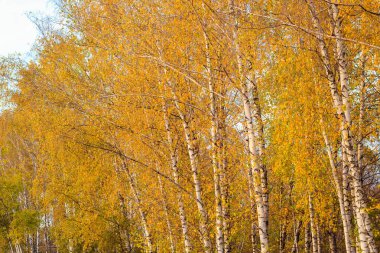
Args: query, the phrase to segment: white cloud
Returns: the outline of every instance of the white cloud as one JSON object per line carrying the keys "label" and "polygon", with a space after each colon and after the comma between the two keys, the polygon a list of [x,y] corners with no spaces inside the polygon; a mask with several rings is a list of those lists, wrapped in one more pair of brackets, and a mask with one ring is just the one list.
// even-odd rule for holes
{"label": "white cloud", "polygon": [[37,36],[38,32],[34,24],[28,19],[27,14],[31,12],[36,13],[53,14],[53,7],[49,0],[0,0],[0,55],[3,56],[13,53],[19,53],[24,54],[30,50]]}

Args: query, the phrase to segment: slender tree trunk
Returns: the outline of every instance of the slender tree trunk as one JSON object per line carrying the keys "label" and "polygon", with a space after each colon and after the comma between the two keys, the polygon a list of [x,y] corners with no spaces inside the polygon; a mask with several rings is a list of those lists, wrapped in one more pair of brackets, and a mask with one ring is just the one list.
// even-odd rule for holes
{"label": "slender tree trunk", "polygon": [[137,205],[138,211],[140,215],[141,221],[142,226],[144,234],[144,238],[146,243],[147,250],[149,253],[153,253],[154,252],[152,239],[148,226],[147,218],[146,217],[146,213],[143,209],[141,202],[140,195],[137,188],[135,180],[131,174],[126,164],[123,161],[123,168],[126,172],[128,177],[130,186]]}
{"label": "slender tree trunk", "polygon": [[302,225],[302,220],[298,220],[295,225],[294,236],[294,238],[291,253],[298,253],[299,251],[299,249],[298,245],[300,237]]}
{"label": "slender tree trunk", "polygon": [[252,73],[248,79],[248,90],[251,91],[252,99],[251,103],[252,109],[253,117],[256,123],[255,127],[255,131],[257,136],[257,140],[256,143],[258,151],[258,158],[260,170],[260,178],[262,201],[263,201],[264,215],[266,229],[268,229],[269,219],[269,198],[268,183],[268,179],[267,170],[264,162],[265,152],[264,126],[262,118],[261,108],[256,78]]}
{"label": "slender tree trunk", "polygon": [[[176,151],[173,145],[174,145],[173,140],[169,118],[167,104],[165,101],[163,107],[164,115],[165,127],[167,135],[167,140],[169,148],[170,153],[171,167],[174,180],[176,185],[180,185],[179,179],[178,156]],[[186,253],[190,253],[192,250],[192,245],[189,236],[189,232],[187,219],[184,205],[182,193],[178,190],[177,195],[178,209],[180,218],[185,250]]]}
{"label": "slender tree trunk", "polygon": [[[251,166],[251,162],[248,165],[248,189],[250,205],[250,209],[251,227],[250,235],[252,248],[252,253],[256,253],[256,233],[257,227],[255,223],[255,220],[257,220],[257,216],[255,210],[256,209],[257,210],[255,206],[255,197],[253,181],[253,170]],[[249,153],[249,145],[248,134],[248,130],[246,125],[244,125],[244,138],[245,148],[248,153]]]}
{"label": "slender tree trunk", "polygon": [[322,251],[321,246],[322,246],[321,243],[321,238],[320,227],[318,223],[316,225],[317,244],[317,252],[320,253],[321,253],[321,249]]}
{"label": "slender tree trunk", "polygon": [[343,227],[344,236],[346,253],[355,253],[356,251],[352,244],[351,219],[350,211],[349,209],[347,176],[346,169],[348,167],[343,165],[343,171],[342,176],[343,180],[343,189],[342,189],[339,178],[337,169],[332,152],[332,148],[326,133],[324,129],[323,122],[321,122],[322,128],[322,132],[327,150],[328,155],[332,172],[334,183],[335,188],[337,193],[340,211]]}
{"label": "slender tree trunk", "polygon": [[[130,237],[130,228],[129,219],[130,221],[129,213],[127,207],[125,203],[125,199],[120,191],[117,192],[118,196],[120,208],[125,220],[126,220],[125,224],[126,224],[123,228],[122,234],[124,235],[125,239],[125,244],[122,248],[126,247],[127,252],[131,252],[132,251],[132,247]],[[115,171],[117,176],[119,180],[121,180],[121,176],[120,178],[121,172],[120,168],[116,159],[114,162]],[[46,230],[46,232],[46,245],[48,241],[47,232]],[[49,246],[49,253],[50,253],[50,244]],[[123,237],[121,237],[121,240],[123,240]],[[121,166],[122,169],[124,167],[122,166]]]}
{"label": "slender tree trunk", "polygon": [[330,253],[337,253],[337,246],[336,237],[336,233],[332,231],[329,231],[328,233],[329,245]]}
{"label": "slender tree trunk", "polygon": [[352,215],[351,195],[350,191],[349,172],[349,167],[347,164],[347,159],[345,153],[346,152],[343,152],[342,157],[342,179],[343,195],[344,211],[346,219],[346,223],[348,235],[350,236],[351,242],[350,240],[351,246],[351,251],[352,253],[356,253],[356,249],[353,244],[352,242],[353,238],[352,227],[352,221],[351,223],[352,217],[351,213]]}
{"label": "slender tree trunk", "polygon": [[205,252],[207,253],[211,252],[211,248],[212,246],[211,241],[209,236],[208,223],[208,215],[203,202],[202,197],[202,190],[201,183],[199,178],[198,163],[198,154],[197,139],[195,135],[190,128],[188,120],[183,113],[178,103],[178,98],[173,89],[174,103],[181,118],[184,131],[190,163],[191,171],[192,171],[195,190],[195,193],[198,210],[200,214],[200,230],[204,247]]}
{"label": "slender tree trunk", "polygon": [[17,243],[15,244],[16,252],[18,253],[22,253],[22,249],[20,245]]}
{"label": "slender tree trunk", "polygon": [[160,189],[160,191],[162,198],[163,209],[164,209],[166,220],[168,231],[170,245],[170,249],[172,253],[175,253],[176,251],[175,243],[174,242],[172,225],[169,216],[169,210],[168,206],[166,193],[165,193],[162,181],[160,175],[157,175]]}
{"label": "slender tree trunk", "polygon": [[29,234],[28,234],[27,238],[28,244],[28,246],[30,253],[34,253],[36,252],[34,240],[33,235]]}
{"label": "slender tree trunk", "polygon": [[[285,211],[284,219],[283,217],[280,218],[279,231],[279,253],[283,253],[285,249],[285,247],[287,236],[287,228],[289,221],[288,217],[288,213],[289,212]],[[281,211],[283,208],[283,199],[282,197],[284,192],[284,188],[283,184],[281,184],[280,189],[280,193],[279,208]],[[290,191],[289,197],[291,200],[291,193]]]}
{"label": "slender tree trunk", "polygon": [[219,147],[218,142],[220,142],[220,133],[218,133],[219,128],[218,117],[216,102],[215,90],[215,86],[212,69],[212,65],[210,53],[210,44],[206,32],[204,32],[205,45],[206,59],[206,68],[208,76],[208,85],[210,101],[211,123],[211,142],[212,148],[211,152],[213,173],[214,175],[214,187],[215,203],[216,219],[215,224],[216,234],[216,248],[218,253],[224,253],[224,245],[223,222],[223,211],[221,194],[220,177],[221,165],[218,161],[218,155]]}
{"label": "slender tree trunk", "polygon": [[254,131],[253,124],[249,102],[249,97],[248,92],[245,88],[243,91],[244,111],[248,133],[249,150],[252,173],[254,192],[257,210],[258,220],[258,224],[259,234],[260,238],[261,252],[264,253],[268,252],[269,248],[268,231],[268,216],[266,204],[263,198],[263,192],[261,182],[260,167],[257,160],[257,154],[255,149],[254,140]]}
{"label": "slender tree trunk", "polygon": [[36,235],[36,252],[39,253],[40,252],[39,249],[40,245],[39,236],[39,230],[37,230]]}
{"label": "slender tree trunk", "polygon": [[8,242],[10,250],[11,250],[11,253],[15,253],[14,252],[11,240],[8,241]]}
{"label": "slender tree trunk", "polygon": [[74,240],[70,239],[68,241],[68,249],[69,253],[73,253],[74,251],[73,241]]}
{"label": "slender tree trunk", "polygon": [[[267,179],[266,170],[262,163],[262,160],[260,156],[260,149],[258,152],[255,147],[255,138],[252,112],[251,107],[251,98],[249,86],[256,83],[251,82],[244,74],[244,68],[242,60],[242,55],[240,51],[240,46],[238,42],[238,23],[235,8],[234,1],[231,0],[230,4],[234,25],[232,33],[233,37],[233,41],[237,62],[242,96],[245,119],[245,123],[247,128],[249,148],[249,154],[252,170],[253,168],[253,184],[254,188],[258,219],[258,225],[261,249],[261,253],[267,253],[269,249],[268,222],[268,200]],[[260,111],[256,109],[255,112],[259,116]],[[262,136],[259,132],[259,144]]]}
{"label": "slender tree trunk", "polygon": [[[230,181],[228,175],[228,162],[226,140],[227,140],[226,117],[225,104],[224,99],[220,99],[220,104],[219,131],[220,135],[219,150],[220,177],[221,198],[222,204],[222,215],[223,225],[224,247],[224,253],[231,253],[231,237],[230,239],[231,231],[231,221],[230,190]],[[225,90],[223,85],[222,90],[222,96],[225,96]]]}
{"label": "slender tree trunk", "polygon": [[311,246],[310,233],[310,223],[307,223],[305,227],[305,239],[304,237],[305,245],[305,253],[310,253]]}
{"label": "slender tree trunk", "polygon": [[284,252],[286,244],[287,234],[287,224],[285,220],[285,224],[280,225],[280,234],[279,247],[279,251],[280,253]]}
{"label": "slender tree trunk", "polygon": [[[227,154],[226,149],[224,144],[220,144],[223,145],[223,146],[221,150],[222,163],[221,164],[222,168],[221,177],[221,188],[222,200],[223,214],[222,212],[223,218],[223,223],[224,245],[224,252],[226,253],[230,253],[231,251],[231,247],[230,240],[231,230],[230,207],[229,184],[229,180],[227,174],[227,162],[228,164],[227,158]],[[224,125],[221,132],[223,141],[224,140],[226,140],[226,130]]]}
{"label": "slender tree trunk", "polygon": [[[361,220],[356,219],[357,223],[358,230],[357,243],[360,249],[358,252],[363,253],[369,253],[370,251],[368,243],[366,239],[365,233],[361,232],[362,231],[358,228],[361,226],[362,227],[364,226]],[[355,217],[356,215],[356,217],[360,215],[358,207],[355,201],[352,201],[352,210]],[[354,187],[352,187],[353,182],[352,182],[348,184],[347,189],[350,190],[350,188],[353,196],[355,195],[355,191]]]}
{"label": "slender tree trunk", "polygon": [[[256,230],[257,230],[255,222],[256,217],[255,206],[255,198],[253,182],[253,171],[251,167],[251,163],[247,166],[249,167],[248,172],[248,180],[249,186],[248,184],[249,190],[248,188],[249,193],[250,205],[251,227],[251,237],[252,249],[252,253],[256,253]],[[248,136],[247,132],[247,128],[245,126],[245,130],[246,134],[244,138],[246,145],[246,149],[249,150]]]}
{"label": "slender tree trunk", "polygon": [[[127,222],[127,226],[123,228],[120,234],[121,240],[121,244],[122,244],[121,248],[123,253],[125,248],[126,250],[126,252],[132,252],[132,247],[130,231],[129,225]],[[122,211],[124,217],[128,220],[129,220],[128,213],[125,203],[125,200],[120,193],[118,193],[120,204]],[[125,243],[124,241],[125,239]]]}
{"label": "slender tree trunk", "polygon": [[[227,117],[226,110],[226,102],[227,92],[225,83],[228,81],[220,81],[223,79],[215,76],[214,72],[219,73],[221,71],[213,71],[212,58],[211,56],[210,41],[206,32],[204,32],[206,47],[206,62],[208,77],[209,95],[211,103],[210,104],[210,108],[212,119],[211,137],[215,150],[213,153],[215,161],[217,172],[213,174],[216,178],[214,186],[216,196],[220,194],[220,205],[218,202],[218,198],[216,197],[216,224],[218,221],[219,212],[221,212],[221,217],[219,218],[222,222],[223,249],[225,253],[231,252],[230,238],[231,230],[230,207],[229,185],[230,183],[227,173],[228,167],[227,148],[226,144],[227,136],[226,121]],[[217,245],[222,243],[220,231],[217,230]],[[218,50],[219,54],[217,55],[219,70],[223,68],[220,62],[221,56]],[[216,126],[216,130],[212,128]]]}
{"label": "slender tree trunk", "polygon": [[227,129],[227,123],[226,102],[224,98],[227,97],[227,93],[225,84],[222,80],[220,92],[222,98],[219,99],[220,114],[219,117],[218,125],[220,137],[219,146],[219,153],[220,175],[220,184],[221,192],[222,210],[223,229],[224,243],[224,253],[231,253],[231,235],[231,217],[230,194],[230,181],[228,175],[228,152],[226,143],[228,138]]}
{"label": "slender tree trunk", "polygon": [[361,248],[360,250],[360,240],[358,236],[355,237],[356,245],[356,251],[359,252],[360,252]]}
{"label": "slender tree trunk", "polygon": [[[126,243],[125,241],[125,246],[128,252],[132,252],[132,248],[130,240],[130,236],[129,221],[129,217],[127,208],[125,204],[125,200],[121,193],[119,192],[118,191],[118,196],[120,204],[121,211],[124,217],[127,221],[127,223],[126,227],[123,228],[123,234],[125,237]],[[117,168],[117,173],[121,172],[118,169]]]}
{"label": "slender tree trunk", "polygon": [[45,249],[45,253],[50,253],[50,243],[48,233],[48,221],[47,214],[44,215],[44,220],[43,237]]}
{"label": "slender tree trunk", "polygon": [[315,213],[313,204],[313,200],[310,194],[309,195],[309,209],[310,221],[311,233],[312,251],[314,253],[319,253],[318,250],[318,244],[317,225],[315,219]]}
{"label": "slender tree trunk", "polygon": [[365,102],[366,84],[366,78],[367,78],[365,69],[367,60],[367,56],[364,52],[361,57],[361,80],[360,89],[359,110],[358,130],[357,145],[357,153],[358,165],[361,176],[363,173],[363,166],[362,162],[363,156],[363,131],[362,129],[364,121],[366,107]]}

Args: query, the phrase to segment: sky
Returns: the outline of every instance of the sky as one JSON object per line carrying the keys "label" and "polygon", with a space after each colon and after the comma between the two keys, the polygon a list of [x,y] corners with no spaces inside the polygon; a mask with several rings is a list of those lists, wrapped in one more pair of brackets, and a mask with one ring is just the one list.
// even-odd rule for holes
{"label": "sky", "polygon": [[26,55],[31,48],[36,37],[37,39],[38,31],[34,24],[31,22],[27,16],[28,13],[33,13],[38,15],[42,14],[51,15],[54,11],[54,6],[51,0],[0,0],[0,56],[7,56],[8,54],[19,53],[22,55]]}

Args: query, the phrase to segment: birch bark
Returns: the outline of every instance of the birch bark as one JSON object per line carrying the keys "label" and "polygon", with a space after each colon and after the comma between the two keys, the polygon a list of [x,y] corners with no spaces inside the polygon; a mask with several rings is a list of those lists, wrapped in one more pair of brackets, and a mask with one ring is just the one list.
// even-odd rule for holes
{"label": "birch bark", "polygon": [[176,249],[174,241],[173,234],[172,225],[169,216],[169,210],[168,206],[166,193],[165,193],[162,181],[160,175],[157,176],[158,180],[160,189],[160,191],[162,198],[163,209],[164,209],[167,226],[169,235],[170,249],[172,253],[175,253]]}
{"label": "birch bark", "polygon": [[367,57],[364,52],[361,57],[361,74],[360,95],[360,99],[359,104],[360,102],[359,115],[358,129],[357,150],[357,156],[359,169],[362,173],[363,168],[362,167],[363,144],[363,133],[362,128],[364,119],[365,111],[366,106],[365,105],[366,81],[367,77],[365,69],[367,60]]}
{"label": "birch bark", "polygon": [[343,229],[345,242],[346,253],[355,253],[356,251],[352,244],[351,220],[349,209],[348,193],[346,188],[347,184],[347,177],[343,167],[343,184],[345,188],[342,189],[339,177],[338,172],[334,159],[332,151],[332,147],[330,143],[327,135],[324,129],[323,122],[321,119],[322,133],[325,143],[327,150],[328,155],[333,177],[334,185],[337,193],[340,211],[342,221],[343,225]]}
{"label": "birch bark", "polygon": [[361,173],[353,147],[353,141],[350,128],[352,124],[351,115],[351,106],[349,100],[349,90],[347,68],[347,61],[346,56],[347,54],[345,45],[342,39],[342,20],[339,14],[338,4],[329,4],[331,16],[334,23],[334,34],[336,37],[336,52],[338,63],[338,67],[340,79],[342,98],[342,102],[344,107],[345,123],[345,129],[342,142],[344,146],[343,149],[345,151],[352,176],[353,184],[355,193],[354,198],[357,208],[357,216],[360,240],[366,240],[371,253],[378,253],[373,237],[370,219],[366,210],[366,203],[361,181]]}
{"label": "birch bark", "polygon": [[[251,164],[249,162],[248,167],[248,187],[250,203],[250,207],[251,225],[251,235],[252,253],[256,253],[256,232],[257,228],[255,223],[254,220],[256,219],[255,206],[255,198],[253,182],[253,171],[251,167]],[[246,125],[244,127],[244,131],[245,135],[244,136],[245,148],[249,153],[249,148],[248,131]]]}
{"label": "birch bark", "polygon": [[214,79],[213,78],[212,65],[210,53],[210,44],[206,32],[204,32],[205,45],[206,61],[206,67],[208,79],[208,85],[210,101],[211,123],[211,138],[212,148],[211,152],[213,172],[214,176],[214,191],[215,199],[216,219],[215,223],[216,231],[216,248],[218,253],[224,253],[224,245],[223,222],[223,212],[221,195],[220,176],[220,167],[221,165],[218,161],[218,151],[219,147],[218,142],[218,136],[221,136],[218,132],[219,128],[218,118],[216,106],[215,87]]}
{"label": "birch bark", "polygon": [[310,237],[310,223],[307,223],[305,227],[305,239],[304,237],[305,245],[305,253],[310,253],[311,244]]}
{"label": "birch bark", "polygon": [[148,226],[148,224],[145,211],[143,209],[141,202],[140,194],[139,193],[134,179],[125,163],[123,163],[123,168],[127,173],[128,178],[131,189],[136,202],[139,214],[140,214],[141,222],[144,234],[144,238],[146,243],[147,250],[149,253],[153,253],[154,252],[153,247],[153,243],[151,235]]}
{"label": "birch bark", "polygon": [[320,227],[318,223],[316,225],[317,244],[317,252],[320,253],[321,253],[322,247],[321,249],[322,244],[321,246],[321,240]]}
{"label": "birch bark", "polygon": [[298,247],[301,231],[302,224],[302,220],[298,220],[295,225],[294,236],[293,244],[292,246],[291,253],[298,253],[299,251],[299,247]]}
{"label": "birch bark", "polygon": [[315,213],[313,204],[313,200],[310,194],[309,195],[309,210],[311,233],[312,251],[314,253],[319,253],[318,250],[318,245],[317,230],[315,218]]}
{"label": "birch bark", "polygon": [[[329,3],[329,10],[333,24],[333,31],[336,38],[335,40],[336,56],[338,63],[338,69],[342,95],[339,94],[335,77],[332,66],[331,61],[324,38],[324,32],[319,20],[313,0],[304,0],[307,2],[311,15],[314,27],[318,32],[317,37],[321,56],[328,79],[330,90],[340,123],[340,129],[342,137],[342,146],[343,156],[346,156],[347,161],[352,179],[354,192],[354,201],[357,209],[355,217],[358,225],[360,243],[362,252],[369,252],[378,253],[373,238],[370,219],[367,212],[363,189],[361,183],[360,176],[360,172],[358,167],[356,155],[353,149],[353,140],[350,128],[351,126],[351,118],[348,85],[347,65],[345,47],[342,38],[341,19],[339,18],[338,5]],[[370,250],[368,245],[371,245]]]}
{"label": "birch bark", "polygon": [[[233,19],[233,23],[234,25],[232,31],[233,43],[235,51],[238,68],[239,80],[243,102],[244,113],[248,136],[249,155],[252,169],[253,169],[253,184],[254,188],[258,219],[259,236],[260,238],[261,253],[265,253],[269,252],[268,220],[268,201],[267,178],[265,166],[262,167],[260,153],[262,154],[261,149],[262,133],[259,133],[258,143],[260,143],[259,151],[256,150],[255,145],[255,128],[253,124],[253,118],[251,104],[252,104],[251,97],[249,93],[251,85],[255,85],[255,83],[251,82],[244,73],[244,69],[242,55],[239,42],[238,41],[238,22],[234,2],[233,0],[230,1],[231,12]],[[261,119],[260,111],[256,107],[255,114]],[[254,102],[257,107],[257,100]]]}
{"label": "birch bark", "polygon": [[337,253],[337,248],[336,235],[333,231],[329,231],[328,234],[329,243],[330,253]]}
{"label": "birch bark", "polygon": [[203,202],[202,197],[202,190],[201,183],[199,178],[198,163],[198,154],[197,139],[195,135],[190,128],[188,121],[181,109],[178,102],[178,98],[176,95],[174,90],[172,90],[174,101],[175,106],[178,112],[181,119],[184,131],[190,163],[191,170],[192,170],[196,199],[198,210],[200,214],[200,230],[204,247],[205,252],[207,253],[211,252],[211,241],[209,236],[208,223],[208,215]]}
{"label": "birch bark", "polygon": [[[170,154],[171,166],[174,181],[176,185],[180,185],[179,176],[178,160],[178,156],[176,151],[173,145],[174,145],[173,140],[169,118],[167,104],[165,100],[163,107],[165,127]],[[182,193],[178,190],[177,195],[178,209],[180,218],[185,250],[186,253],[190,253],[192,250],[192,245],[189,236],[189,232],[187,219],[184,205]]]}

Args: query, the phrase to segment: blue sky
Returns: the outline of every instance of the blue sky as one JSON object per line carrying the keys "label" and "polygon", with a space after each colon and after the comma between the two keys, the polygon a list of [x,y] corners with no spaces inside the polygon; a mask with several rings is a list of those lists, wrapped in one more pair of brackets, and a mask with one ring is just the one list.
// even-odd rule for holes
{"label": "blue sky", "polygon": [[20,53],[24,55],[30,50],[38,34],[38,32],[34,24],[28,19],[27,14],[30,13],[51,15],[54,11],[54,4],[49,0],[0,0],[0,56],[5,56],[14,53]]}

